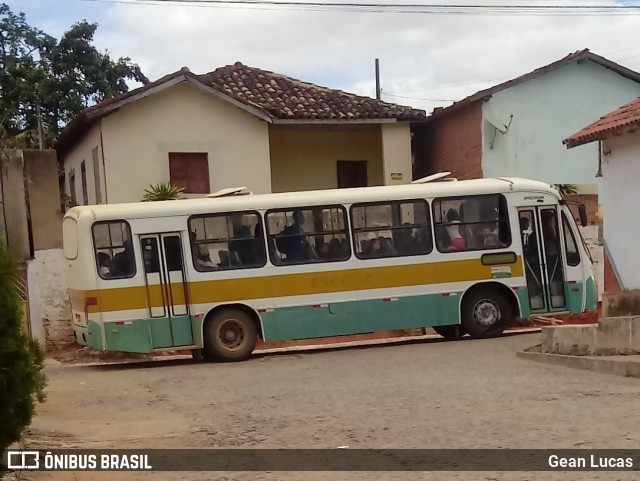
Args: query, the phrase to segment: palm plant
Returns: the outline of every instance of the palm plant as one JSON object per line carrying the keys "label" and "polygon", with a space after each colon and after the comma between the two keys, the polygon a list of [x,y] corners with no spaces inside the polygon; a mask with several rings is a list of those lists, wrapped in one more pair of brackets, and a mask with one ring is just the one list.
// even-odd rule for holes
{"label": "palm plant", "polygon": [[577,194],[577,186],[574,184],[556,184],[556,186],[560,192],[564,195],[568,195]]}
{"label": "palm plant", "polygon": [[145,193],[142,199],[143,202],[158,201],[183,199],[182,198],[183,189],[169,183],[159,183],[154,185],[150,184],[149,188],[144,191]]}

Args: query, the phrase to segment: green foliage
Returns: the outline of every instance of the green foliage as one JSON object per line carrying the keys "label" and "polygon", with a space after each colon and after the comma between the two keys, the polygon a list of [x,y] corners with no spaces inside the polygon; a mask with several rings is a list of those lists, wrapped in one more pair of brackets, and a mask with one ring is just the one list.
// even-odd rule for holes
{"label": "green foliage", "polygon": [[4,245],[0,243],[0,451],[19,440],[24,428],[30,424],[34,411],[35,400],[44,401],[45,378],[43,373],[44,363],[44,354],[38,343],[22,331],[20,300],[16,291],[14,280],[15,266]]}
{"label": "green foliage", "polygon": [[155,185],[150,185],[148,189],[145,189],[145,193],[142,199],[143,202],[181,199],[184,189],[168,183],[159,183]]}
{"label": "green foliage", "polygon": [[44,145],[50,147],[64,125],[80,111],[90,105],[128,91],[127,79],[147,84],[148,80],[142,73],[139,67],[127,58],[112,59],[108,52],[99,52],[93,44],[97,24],[84,21],[74,24],[59,40],[28,24],[24,13],[14,14],[7,4],[0,3],[0,124],[11,138],[18,137],[15,147],[32,147],[37,145],[38,133],[38,106],[40,106]]}
{"label": "green foliage", "polygon": [[568,195],[577,194],[577,186],[574,184],[556,184],[556,186],[560,192],[564,195]]}

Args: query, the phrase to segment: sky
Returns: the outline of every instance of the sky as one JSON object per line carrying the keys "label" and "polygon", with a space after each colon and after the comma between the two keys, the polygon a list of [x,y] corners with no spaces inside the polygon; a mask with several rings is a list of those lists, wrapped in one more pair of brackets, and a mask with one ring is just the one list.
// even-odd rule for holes
{"label": "sky", "polygon": [[[331,11],[297,11],[239,6],[203,6],[131,4],[97,0],[0,0],[8,3],[12,10],[25,12],[29,23],[57,37],[75,22],[85,19],[99,24],[95,45],[116,57],[127,56],[140,65],[144,73],[152,80],[186,66],[196,73],[204,73],[237,61],[327,87],[375,97],[374,61],[379,58],[383,100],[426,110],[429,114],[435,107],[446,106],[475,92],[523,74],[585,48],[630,68],[640,70],[640,14],[619,16],[505,16],[441,15]],[[614,0],[537,0],[542,4],[614,4]],[[386,0],[390,3],[446,3],[426,0]],[[640,1],[618,1],[622,4],[640,4]],[[483,3],[471,0],[461,3]],[[485,3],[501,3],[494,0]]]}

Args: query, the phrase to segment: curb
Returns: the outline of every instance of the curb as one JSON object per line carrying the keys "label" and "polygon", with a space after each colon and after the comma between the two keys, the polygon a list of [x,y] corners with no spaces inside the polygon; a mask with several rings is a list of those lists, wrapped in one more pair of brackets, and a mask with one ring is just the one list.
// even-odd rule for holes
{"label": "curb", "polygon": [[[282,353],[290,353],[314,351],[322,351],[355,347],[374,346],[440,339],[444,342],[446,342],[442,337],[436,334],[429,334],[429,335],[397,337],[397,338],[363,340],[312,345],[280,347],[278,348],[258,349],[254,351],[254,355],[262,355]],[[113,366],[139,364],[147,364],[151,362],[164,361],[191,360],[192,354],[175,354],[177,355],[153,356],[152,358],[139,360],[100,361],[83,363],[71,363],[61,362],[54,359],[48,359],[49,366],[54,367],[82,367]],[[520,328],[503,332],[503,337],[515,335],[540,332],[542,328],[536,327],[530,328]]]}
{"label": "curb", "polygon": [[534,352],[521,351],[516,353],[516,357],[544,363],[563,366],[576,369],[589,370],[597,372],[619,376],[640,378],[640,355],[620,356],[575,356]]}

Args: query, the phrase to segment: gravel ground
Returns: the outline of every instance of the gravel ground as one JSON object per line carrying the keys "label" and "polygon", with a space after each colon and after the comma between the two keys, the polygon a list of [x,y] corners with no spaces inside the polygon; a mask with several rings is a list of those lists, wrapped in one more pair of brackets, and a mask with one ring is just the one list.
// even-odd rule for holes
{"label": "gravel ground", "polygon": [[[68,447],[95,448],[195,448],[218,447],[247,448],[334,448],[347,445],[358,448],[640,448],[640,416],[637,411],[640,380],[610,376],[516,359],[514,352],[538,343],[539,333],[486,340],[466,340],[458,342],[427,341],[402,345],[308,353],[263,356],[238,364],[197,364],[186,361],[115,367],[49,366],[48,401],[40,407],[26,440],[27,447],[45,449]],[[640,480],[634,473],[337,473],[102,473],[34,473],[21,479],[82,480],[224,480],[231,479],[272,480],[396,479],[517,480]]]}

